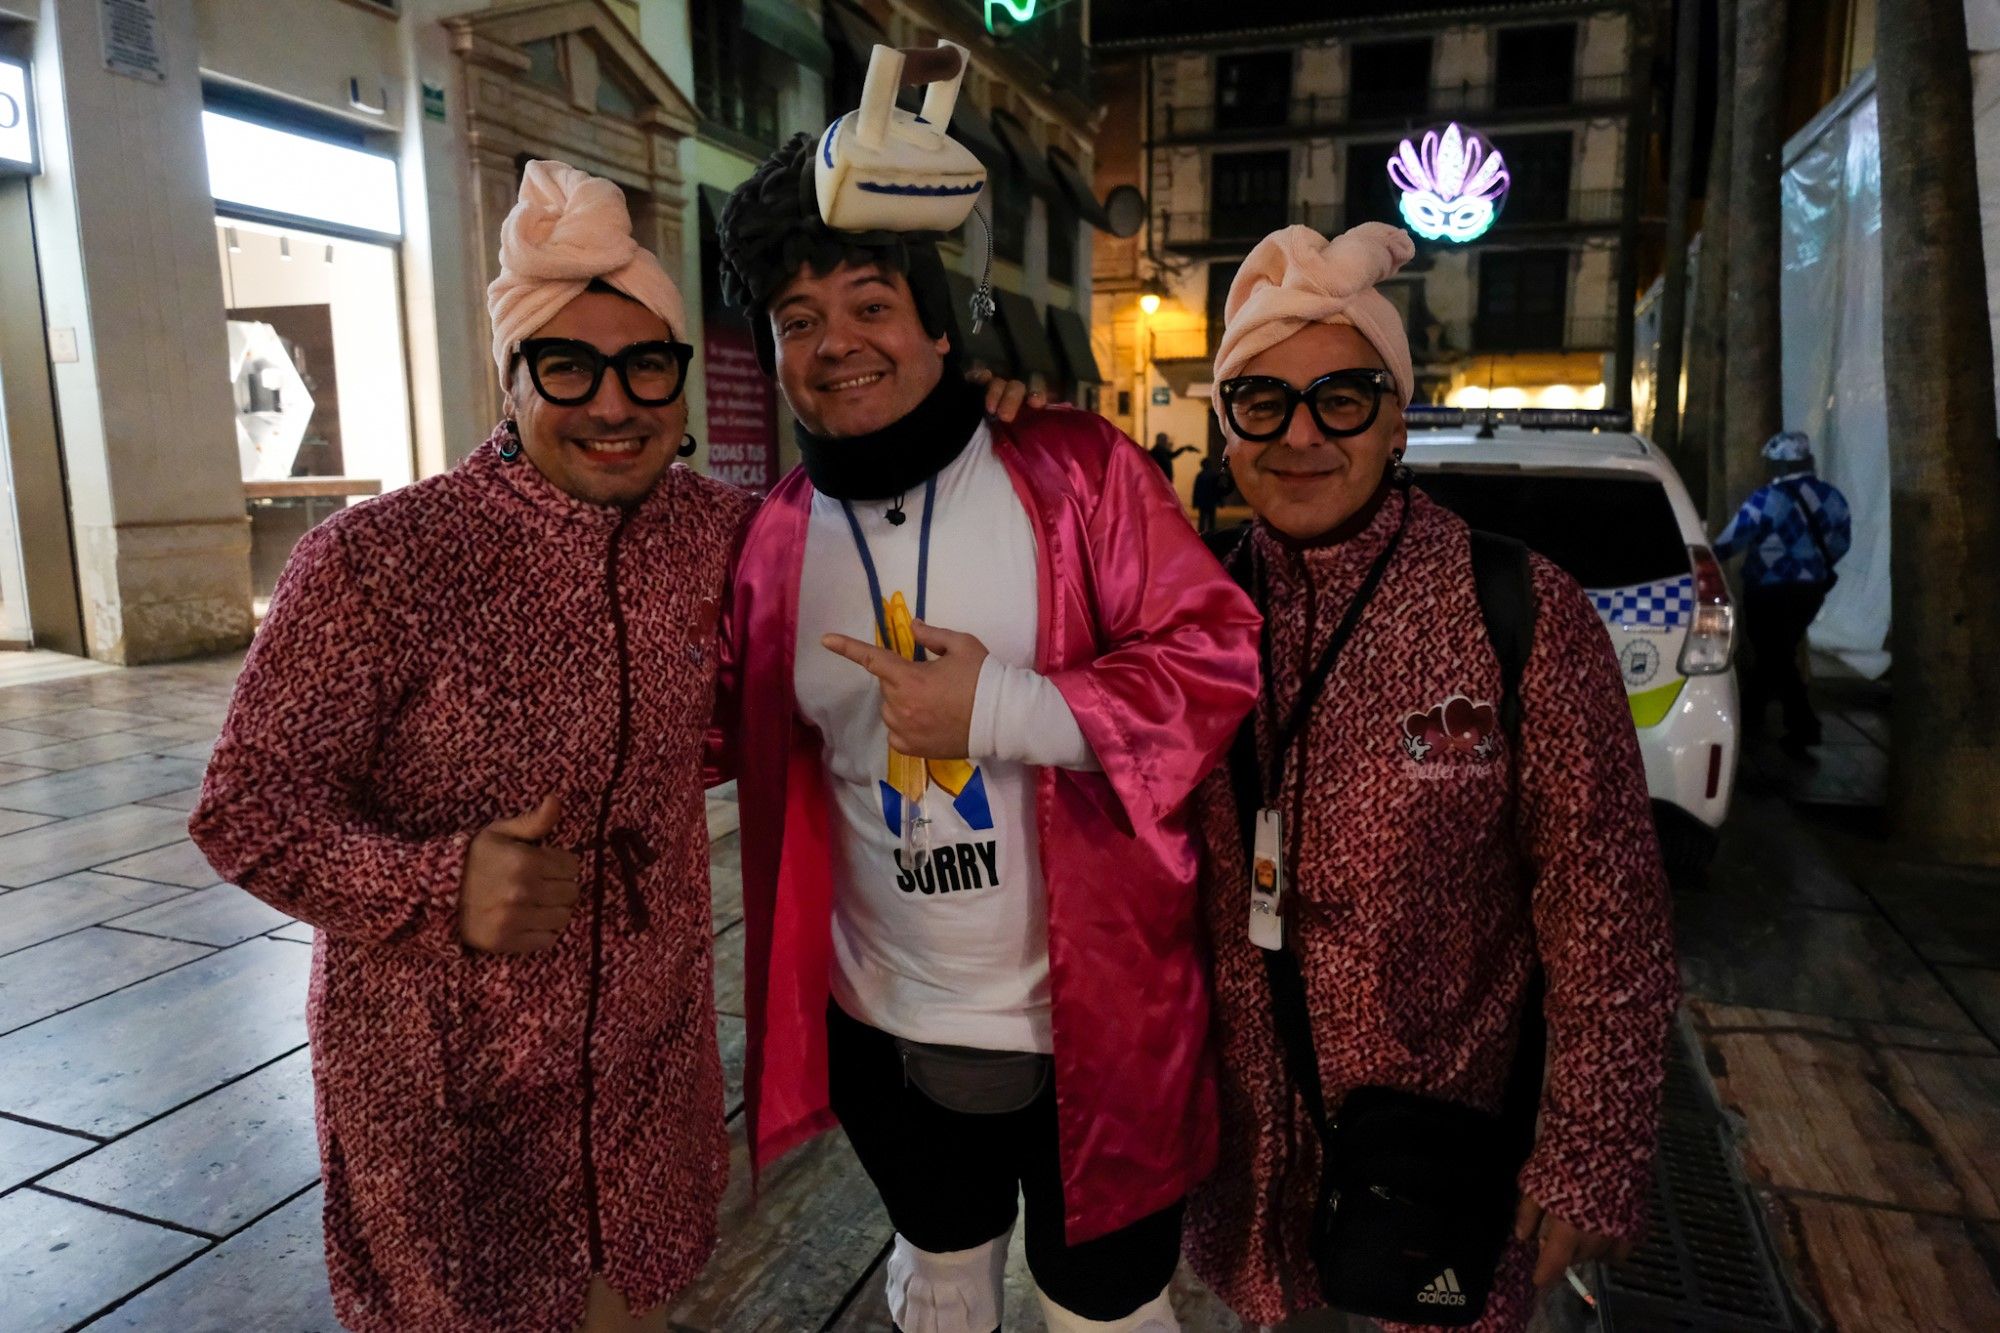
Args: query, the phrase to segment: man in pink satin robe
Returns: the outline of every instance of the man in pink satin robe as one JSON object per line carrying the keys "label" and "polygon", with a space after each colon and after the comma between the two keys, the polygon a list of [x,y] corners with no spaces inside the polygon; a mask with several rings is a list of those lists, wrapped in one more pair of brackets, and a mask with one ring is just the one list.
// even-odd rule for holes
{"label": "man in pink satin robe", "polygon": [[724,621],[719,768],[741,776],[749,1043],[746,1089],[754,1160],[761,1164],[840,1122],[898,1230],[887,1270],[891,1313],[904,1333],[1000,1326],[1000,1278],[1021,1195],[1027,1256],[1052,1330],[1176,1330],[1165,1289],[1177,1263],[1183,1197],[1213,1162],[1216,1099],[1205,1051],[1208,993],[1199,940],[1186,798],[1221,755],[1257,692],[1257,613],[1201,545],[1151,458],[1098,416],[1059,407],[991,421],[961,376],[947,330],[943,269],[929,239],[828,229],[810,190],[812,144],[800,135],[736,192],[722,219],[725,293],[750,312],[763,359],[799,420],[803,465],[779,484],[745,532]]}

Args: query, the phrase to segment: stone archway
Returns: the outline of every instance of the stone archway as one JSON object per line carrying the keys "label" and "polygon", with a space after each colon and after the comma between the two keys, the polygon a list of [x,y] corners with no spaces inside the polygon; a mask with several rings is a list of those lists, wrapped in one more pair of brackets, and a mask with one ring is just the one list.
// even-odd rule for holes
{"label": "stone archway", "polygon": [[[473,180],[466,241],[472,249],[480,294],[496,275],[501,224],[517,198],[521,164],[532,158],[556,158],[618,183],[627,194],[637,238],[658,256],[670,274],[681,272],[681,252],[692,204],[679,165],[681,140],[695,133],[697,113],[692,103],[642,47],[637,36],[602,0],[526,0],[445,19],[463,68],[468,144]],[[485,398],[488,421],[499,418],[500,387],[490,383]]]}

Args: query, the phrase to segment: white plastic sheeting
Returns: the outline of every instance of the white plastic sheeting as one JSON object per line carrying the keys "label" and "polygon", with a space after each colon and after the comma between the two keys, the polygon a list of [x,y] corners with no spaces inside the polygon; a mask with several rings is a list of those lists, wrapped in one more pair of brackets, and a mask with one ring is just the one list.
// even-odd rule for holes
{"label": "white plastic sheeting", "polygon": [[1872,70],[1787,144],[1782,189],[1783,418],[1786,428],[1806,431],[1813,439],[1819,473],[1846,494],[1853,514],[1853,546],[1838,568],[1839,580],[1811,631],[1811,642],[1872,677],[1886,670],[1890,609],[1890,486],[1883,356],[1880,150]]}

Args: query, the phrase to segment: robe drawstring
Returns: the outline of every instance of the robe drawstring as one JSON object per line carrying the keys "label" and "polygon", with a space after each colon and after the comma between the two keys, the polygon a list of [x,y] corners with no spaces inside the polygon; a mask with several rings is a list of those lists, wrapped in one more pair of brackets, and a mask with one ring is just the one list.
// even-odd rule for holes
{"label": "robe drawstring", "polygon": [[612,829],[603,841],[603,847],[611,853],[617,864],[618,874],[624,893],[627,934],[639,934],[649,927],[650,917],[641,893],[640,882],[643,872],[659,859],[658,854],[650,845],[640,830],[627,826],[619,826]]}

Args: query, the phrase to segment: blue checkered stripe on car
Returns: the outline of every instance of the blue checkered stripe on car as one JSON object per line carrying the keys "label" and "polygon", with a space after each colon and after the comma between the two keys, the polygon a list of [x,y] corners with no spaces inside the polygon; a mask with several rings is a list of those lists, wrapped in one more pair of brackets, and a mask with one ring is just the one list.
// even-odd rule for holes
{"label": "blue checkered stripe on car", "polygon": [[1610,624],[1626,627],[1660,629],[1672,629],[1684,626],[1691,621],[1695,602],[1694,580],[1691,574],[1673,580],[1608,590],[1587,590],[1600,617]]}

